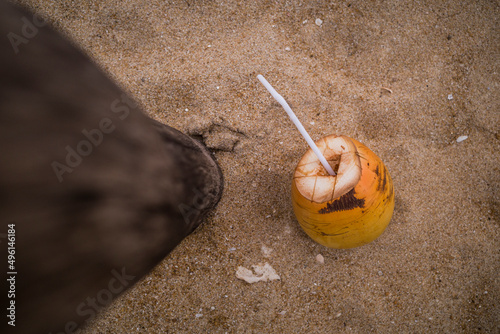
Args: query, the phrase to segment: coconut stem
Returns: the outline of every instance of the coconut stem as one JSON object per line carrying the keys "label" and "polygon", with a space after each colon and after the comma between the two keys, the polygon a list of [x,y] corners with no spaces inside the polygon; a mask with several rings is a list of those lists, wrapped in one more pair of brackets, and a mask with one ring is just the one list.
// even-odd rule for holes
{"label": "coconut stem", "polygon": [[287,113],[290,118],[304,138],[313,151],[316,155],[323,166],[330,175],[335,176],[336,174],[326,160],[320,151],[303,126],[294,113],[284,98],[279,94],[276,91],[263,76],[259,74],[257,77],[260,81],[266,88],[271,94],[276,101],[280,103]]}

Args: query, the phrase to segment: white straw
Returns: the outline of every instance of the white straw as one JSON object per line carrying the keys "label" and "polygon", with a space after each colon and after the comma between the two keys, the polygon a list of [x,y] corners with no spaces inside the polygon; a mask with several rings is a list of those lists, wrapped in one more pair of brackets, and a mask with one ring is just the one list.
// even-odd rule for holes
{"label": "white straw", "polygon": [[316,145],[300,122],[283,97],[276,92],[276,91],[263,76],[259,74],[257,77],[275,99],[276,101],[280,103],[285,110],[292,121],[298,129],[320,161],[329,174],[334,176],[336,174],[326,160]]}

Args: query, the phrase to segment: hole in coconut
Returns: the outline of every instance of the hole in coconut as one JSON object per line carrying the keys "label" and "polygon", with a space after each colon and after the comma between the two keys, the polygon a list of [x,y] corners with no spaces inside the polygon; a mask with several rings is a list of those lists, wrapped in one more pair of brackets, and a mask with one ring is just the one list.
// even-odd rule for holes
{"label": "hole in coconut", "polygon": [[[335,155],[326,159],[328,163],[335,173],[335,174],[339,174],[338,173],[341,157],[341,155]],[[317,175],[320,176],[330,176],[328,172],[327,172],[325,168],[321,168],[321,169]]]}

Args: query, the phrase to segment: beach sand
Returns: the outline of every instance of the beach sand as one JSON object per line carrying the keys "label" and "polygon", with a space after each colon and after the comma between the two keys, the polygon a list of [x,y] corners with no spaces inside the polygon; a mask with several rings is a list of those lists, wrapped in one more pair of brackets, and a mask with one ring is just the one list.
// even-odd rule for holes
{"label": "beach sand", "polygon": [[[144,0],[62,1],[24,0],[20,2],[48,18],[55,27],[66,34],[142,105],[151,117],[204,140],[214,151],[225,177],[225,192],[217,209],[156,268],[87,324],[82,333],[500,333],[499,130],[499,28],[500,8],[497,1],[308,1],[176,1]],[[396,204],[393,219],[382,236],[366,246],[345,250],[328,249],[315,243],[301,229],[293,213],[290,192],[292,173],[308,147],[284,112],[256,78],[261,73],[288,102],[314,140],[333,133],[349,135],[367,145],[385,162],[394,181]],[[282,280],[249,284],[236,278],[237,267],[267,262],[274,268]],[[315,260],[319,253],[324,257],[324,265]],[[456,138],[466,135],[467,139],[458,143]]]}

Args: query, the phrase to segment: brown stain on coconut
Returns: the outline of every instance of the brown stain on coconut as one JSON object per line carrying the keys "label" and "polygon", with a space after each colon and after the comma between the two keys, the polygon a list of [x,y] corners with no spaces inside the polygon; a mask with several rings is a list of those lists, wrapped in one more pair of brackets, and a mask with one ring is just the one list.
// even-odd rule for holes
{"label": "brown stain on coconut", "polygon": [[359,199],[354,196],[355,194],[354,189],[351,189],[349,192],[337,199],[327,204],[327,206],[318,211],[321,214],[325,214],[333,212],[340,211],[350,210],[356,208],[363,208],[365,204],[365,199]]}

